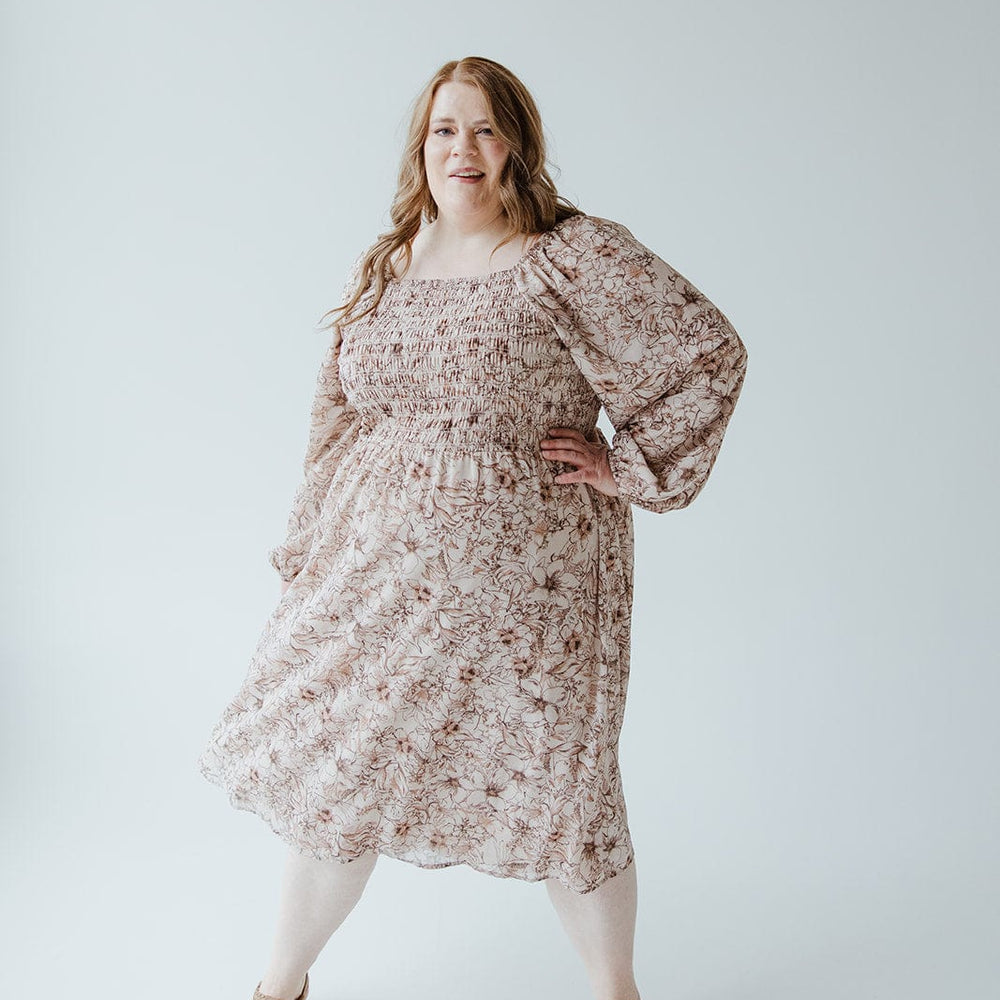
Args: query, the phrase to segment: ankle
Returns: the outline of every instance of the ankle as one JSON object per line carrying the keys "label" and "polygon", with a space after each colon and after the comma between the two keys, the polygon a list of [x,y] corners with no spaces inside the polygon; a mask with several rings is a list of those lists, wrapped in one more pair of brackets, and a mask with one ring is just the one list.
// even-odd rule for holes
{"label": "ankle", "polygon": [[305,988],[305,976],[294,978],[265,975],[257,987],[259,994],[267,1000],[298,1000]]}

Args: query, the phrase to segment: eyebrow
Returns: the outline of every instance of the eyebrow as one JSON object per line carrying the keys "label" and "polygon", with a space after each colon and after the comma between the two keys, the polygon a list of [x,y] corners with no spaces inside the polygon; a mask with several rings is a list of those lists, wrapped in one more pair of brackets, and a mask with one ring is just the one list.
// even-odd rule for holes
{"label": "eyebrow", "polygon": [[[432,119],[432,123],[442,123],[453,124],[455,123],[455,119],[448,117],[441,117]],[[473,125],[490,124],[487,119],[481,119],[472,123]]]}

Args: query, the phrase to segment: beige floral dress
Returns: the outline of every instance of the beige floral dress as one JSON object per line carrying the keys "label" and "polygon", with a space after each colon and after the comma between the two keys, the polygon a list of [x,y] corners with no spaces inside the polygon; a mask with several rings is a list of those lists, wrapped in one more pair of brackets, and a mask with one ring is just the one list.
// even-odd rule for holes
{"label": "beige floral dress", "polygon": [[[689,282],[615,222],[579,214],[543,234],[512,267],[481,277],[393,280],[375,313],[334,333],[318,378],[302,482],[295,496],[284,542],[270,552],[271,563],[290,585],[267,620],[241,687],[218,721],[197,763],[204,776],[225,790],[233,807],[254,812],[299,853],[345,863],[370,850],[430,869],[463,863],[489,875],[535,881],[550,877],[583,894],[625,869],[634,858],[617,758],[629,670],[634,545],[631,504],[659,513],[683,507],[697,495],[709,475],[743,382],[746,350],[726,317]],[[595,422],[602,404],[615,431],[609,461],[620,495],[609,496],[584,483],[558,484],[553,478],[576,467],[543,458],[539,444],[552,427],[571,427],[607,445]]]}

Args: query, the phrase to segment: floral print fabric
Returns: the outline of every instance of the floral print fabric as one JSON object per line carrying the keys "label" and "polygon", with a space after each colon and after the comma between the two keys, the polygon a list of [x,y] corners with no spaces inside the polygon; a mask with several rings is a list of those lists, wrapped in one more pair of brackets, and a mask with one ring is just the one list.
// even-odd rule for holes
{"label": "floral print fabric", "polygon": [[[746,349],[725,316],[681,275],[611,221],[580,214],[543,233],[513,267],[476,278],[394,280],[374,313],[335,332],[317,381],[302,481],[293,500],[285,540],[269,553],[273,567],[290,586],[264,625],[244,682],[216,724],[198,767],[239,808],[255,812],[286,842],[314,858],[349,862],[370,849],[427,868],[464,864],[491,875],[535,881],[551,877],[577,892],[590,892],[634,859],[617,756],[628,683],[633,572],[632,503],[654,512],[682,508],[697,495],[710,473],[746,372]],[[539,444],[552,427],[572,427],[608,445],[596,422],[602,404],[615,428],[609,460],[620,494],[612,498],[583,483],[554,483],[572,464],[543,459]]]}

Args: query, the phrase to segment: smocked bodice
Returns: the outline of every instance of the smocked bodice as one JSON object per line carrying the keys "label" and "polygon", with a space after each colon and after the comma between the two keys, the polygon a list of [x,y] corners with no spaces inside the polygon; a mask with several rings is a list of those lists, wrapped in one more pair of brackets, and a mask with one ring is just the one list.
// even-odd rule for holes
{"label": "smocked bodice", "polygon": [[490,445],[503,449],[535,448],[550,426],[575,427],[585,432],[596,424],[600,402],[550,323],[517,286],[515,268],[476,278],[396,280],[388,285],[376,312],[344,328],[340,357],[340,375],[345,397],[359,413],[362,432],[390,431],[404,438],[450,449],[479,451]]}

